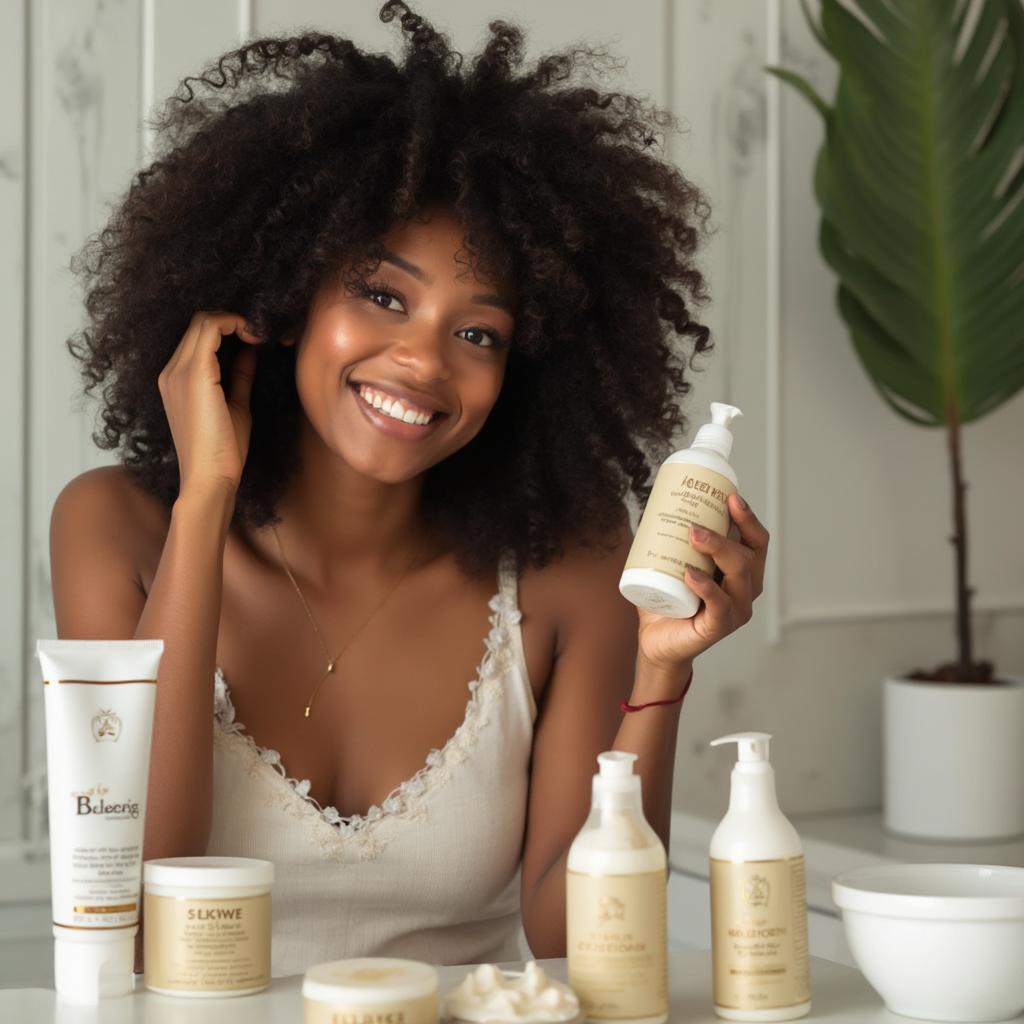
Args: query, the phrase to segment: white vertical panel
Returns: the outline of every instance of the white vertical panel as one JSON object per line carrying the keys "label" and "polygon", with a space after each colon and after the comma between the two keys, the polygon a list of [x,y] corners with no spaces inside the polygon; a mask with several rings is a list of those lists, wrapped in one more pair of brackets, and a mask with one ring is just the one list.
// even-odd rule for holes
{"label": "white vertical panel", "polygon": [[[176,0],[172,4],[151,0],[142,0],[143,54],[141,71],[142,113],[144,118],[150,117],[178,88],[179,82],[186,76],[198,76],[204,68],[223,53],[237,46],[250,32],[250,0]],[[150,128],[143,126],[143,163],[151,159]]]}
{"label": "white vertical panel", "polygon": [[20,781],[23,769],[23,645],[24,466],[25,271],[24,262],[26,233],[25,208],[28,186],[25,145],[26,108],[25,71],[25,0],[0,0],[0,17],[6,29],[0,38],[0,308],[4,309],[3,372],[0,376],[0,507],[0,593],[0,842],[20,837],[22,828]]}
{"label": "white vertical panel", "polygon": [[[42,0],[31,3],[31,164],[33,173],[30,203],[31,242],[29,267],[30,443],[27,631],[29,638],[55,635],[50,586],[48,539],[49,515],[56,495],[68,480],[90,467],[114,461],[93,445],[94,408],[74,399],[80,389],[77,366],[63,344],[84,323],[80,283],[69,271],[70,256],[106,221],[109,206],[126,188],[137,158],[139,14],[137,0]],[[24,669],[30,708],[30,762],[38,768],[44,761],[38,666],[27,661]]]}

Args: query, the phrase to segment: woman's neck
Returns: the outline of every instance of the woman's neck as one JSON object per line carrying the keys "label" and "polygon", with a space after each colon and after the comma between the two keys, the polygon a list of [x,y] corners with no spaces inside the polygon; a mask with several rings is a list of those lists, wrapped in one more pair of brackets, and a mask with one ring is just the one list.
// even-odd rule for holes
{"label": "woman's neck", "polygon": [[330,590],[333,579],[354,574],[393,578],[413,561],[422,561],[436,554],[437,542],[424,522],[420,509],[423,475],[398,483],[384,483],[358,472],[329,450],[312,429],[304,431],[299,448],[301,463],[278,507],[282,520],[277,527],[293,570],[325,590]]}

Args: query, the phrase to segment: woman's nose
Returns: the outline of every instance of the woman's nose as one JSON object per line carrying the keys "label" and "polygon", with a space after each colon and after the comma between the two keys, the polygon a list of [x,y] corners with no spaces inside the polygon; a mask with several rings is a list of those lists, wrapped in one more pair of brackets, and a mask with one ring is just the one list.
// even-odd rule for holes
{"label": "woman's nose", "polygon": [[442,335],[439,329],[424,328],[423,330],[406,332],[395,344],[393,354],[395,361],[407,369],[417,377],[425,381],[445,380],[452,374],[447,355],[447,338]]}

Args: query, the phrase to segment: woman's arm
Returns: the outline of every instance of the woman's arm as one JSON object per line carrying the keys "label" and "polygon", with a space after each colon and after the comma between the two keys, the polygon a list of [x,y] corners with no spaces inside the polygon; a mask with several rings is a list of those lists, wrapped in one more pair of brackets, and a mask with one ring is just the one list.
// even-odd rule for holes
{"label": "woman's arm", "polygon": [[209,834],[212,800],[213,683],[221,599],[223,554],[234,497],[225,489],[191,493],[176,500],[158,568],[148,595],[141,589],[133,556],[141,529],[136,513],[141,502],[119,469],[107,468],[88,472],[72,480],[57,497],[51,519],[52,588],[58,635],[65,639],[164,639],[165,647],[158,675],[144,841],[144,858],[204,854]]}
{"label": "woman's arm", "polygon": [[552,578],[566,615],[559,625],[559,645],[535,731],[522,884],[522,913],[527,940],[536,958],[565,956],[565,875],[569,846],[589,813],[591,784],[599,751],[613,749],[637,753],[635,769],[641,780],[645,818],[669,849],[673,775],[680,705],[661,705],[626,714],[618,708],[622,699],[634,704],[674,698],[686,687],[694,657],[749,619],[752,602],[762,589],[768,535],[751,511],[733,497],[729,506],[742,538],[738,541],[713,534],[693,544],[710,555],[724,572],[721,586],[708,577],[688,580],[706,603],[694,619],[672,619],[635,608],[618,594],[618,581],[633,539],[627,524],[621,528],[617,545],[609,556],[576,549]]}

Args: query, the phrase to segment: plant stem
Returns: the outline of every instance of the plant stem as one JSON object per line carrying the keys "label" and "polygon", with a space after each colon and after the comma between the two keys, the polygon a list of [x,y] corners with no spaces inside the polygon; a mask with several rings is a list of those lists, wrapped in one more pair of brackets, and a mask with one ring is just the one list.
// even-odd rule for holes
{"label": "plant stem", "polygon": [[973,591],[968,585],[967,578],[966,487],[962,474],[960,437],[961,427],[955,406],[951,401],[947,417],[947,437],[953,484],[953,516],[954,532],[950,540],[954,547],[955,556],[956,607],[957,623],[959,675],[964,682],[973,679],[973,649],[970,604]]}

